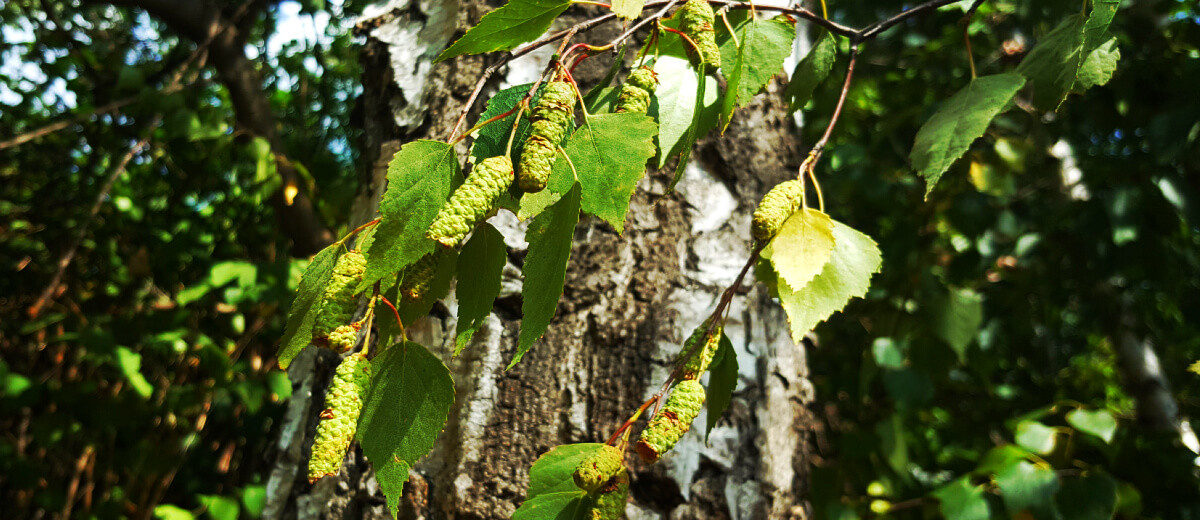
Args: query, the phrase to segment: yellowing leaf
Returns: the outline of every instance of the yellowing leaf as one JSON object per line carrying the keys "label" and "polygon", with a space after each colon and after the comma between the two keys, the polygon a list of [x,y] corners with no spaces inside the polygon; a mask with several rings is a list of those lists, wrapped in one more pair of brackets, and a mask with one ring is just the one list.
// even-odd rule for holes
{"label": "yellowing leaf", "polygon": [[644,0],[613,0],[611,3],[611,9],[614,14],[621,19],[630,20],[638,17],[643,9],[644,5]]}
{"label": "yellowing leaf", "polygon": [[804,287],[821,272],[830,259],[835,246],[835,240],[833,234],[833,221],[825,214],[815,209],[806,208],[795,213],[785,221],[779,232],[762,252],[762,257],[771,261],[781,281],[785,282],[791,287]]}
{"label": "yellowing leaf", "polygon": [[779,296],[789,320],[793,341],[799,343],[807,332],[838,310],[842,309],[851,298],[865,296],[872,274],[879,270],[882,260],[880,252],[875,242],[870,237],[832,219],[835,249],[820,273],[801,289],[796,289],[781,279],[777,284]]}

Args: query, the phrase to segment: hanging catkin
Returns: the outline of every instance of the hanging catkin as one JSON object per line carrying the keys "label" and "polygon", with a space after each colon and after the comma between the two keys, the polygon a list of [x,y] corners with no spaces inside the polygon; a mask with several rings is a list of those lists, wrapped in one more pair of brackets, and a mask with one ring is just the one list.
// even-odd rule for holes
{"label": "hanging catkin", "polygon": [[369,389],[372,372],[371,362],[360,352],[347,357],[338,366],[326,394],[325,405],[317,430],[308,467],[308,480],[314,482],[325,476],[336,474],[339,468],[356,430],[359,416],[367,393]]}
{"label": "hanging catkin", "polygon": [[529,193],[539,192],[546,187],[557,152],[557,148],[565,136],[573,120],[573,110],[576,99],[574,87],[567,81],[551,81],[544,89],[539,100],[532,110],[530,115],[531,133],[525,144],[519,161],[517,177],[518,187],[523,191]]}
{"label": "hanging catkin", "polygon": [[[316,345],[334,350],[340,353],[348,351],[353,345],[353,339],[347,344],[346,339],[347,329],[357,307],[356,289],[361,281],[366,265],[366,258],[360,250],[352,250],[341,255],[335,263],[332,276],[325,288],[317,313],[313,329],[313,341]],[[353,328],[354,334],[359,329]]]}
{"label": "hanging catkin", "polygon": [[497,200],[511,184],[514,176],[511,160],[506,156],[498,156],[485,159],[476,165],[471,174],[459,188],[454,191],[446,205],[442,207],[427,233],[426,237],[434,240],[448,248],[457,246],[483,217],[492,210]]}
{"label": "hanging catkin", "polygon": [[767,241],[774,237],[787,219],[802,206],[805,195],[803,181],[794,179],[779,184],[772,188],[763,198],[753,214],[752,223],[752,236],[759,241]]}

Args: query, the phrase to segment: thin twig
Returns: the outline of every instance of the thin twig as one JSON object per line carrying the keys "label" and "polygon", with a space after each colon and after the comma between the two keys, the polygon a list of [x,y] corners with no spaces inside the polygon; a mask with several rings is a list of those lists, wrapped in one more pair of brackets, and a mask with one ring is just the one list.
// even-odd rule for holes
{"label": "thin twig", "polygon": [[852,81],[859,50],[858,44],[852,44],[851,47],[849,63],[841,92],[830,121],[824,133],[818,142],[814,145],[804,163],[802,168],[813,169],[830,138],[834,128],[839,118],[849,91]]}
{"label": "thin twig", "polygon": [[870,39],[892,27],[918,14],[944,6],[960,0],[932,0],[907,10],[875,23],[859,31],[857,37],[854,41],[861,42]]}
{"label": "thin twig", "polygon": [[[125,98],[114,101],[85,113],[78,114],[23,133],[5,141],[0,141],[0,150],[14,147],[66,128],[95,116],[111,112],[145,98],[143,94],[139,93]],[[253,1],[246,1],[234,14],[229,23],[221,26],[220,30],[212,31],[206,39],[198,45],[186,59],[180,64],[164,87],[157,92],[161,95],[170,94],[182,89],[181,79],[192,66],[198,63],[202,66],[208,48],[217,36],[221,35],[240,19],[247,11]]]}
{"label": "thin twig", "polygon": [[29,308],[27,312],[31,318],[36,318],[40,312],[41,308],[50,300],[60,284],[67,268],[74,258],[82,242],[86,236],[89,226],[95,218],[116,181],[125,170],[129,162],[148,144],[154,128],[157,127],[162,118],[162,114],[156,114],[146,126],[145,135],[126,152],[112,169],[98,193],[86,219],[78,227],[76,235],[61,258],[57,263],[57,269],[50,282],[37,299]]}

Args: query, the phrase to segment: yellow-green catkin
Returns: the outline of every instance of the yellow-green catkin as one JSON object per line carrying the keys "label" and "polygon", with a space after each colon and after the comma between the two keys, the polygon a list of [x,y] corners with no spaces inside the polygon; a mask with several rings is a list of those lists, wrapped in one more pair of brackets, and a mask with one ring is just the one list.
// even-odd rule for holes
{"label": "yellow-green catkin", "polygon": [[664,454],[669,451],[688,430],[702,408],[705,398],[705,389],[696,379],[686,379],[677,383],[663,408],[652,418],[641,434],[636,447],[637,452],[645,463],[654,463]]}
{"label": "yellow-green catkin", "polygon": [[689,0],[677,11],[680,16],[679,30],[686,35],[697,45],[693,48],[685,42],[685,46],[692,63],[698,66],[702,64],[707,66],[710,72],[721,67],[721,56],[716,42],[714,28],[715,12],[706,0]]}
{"label": "yellow-green catkin", "polygon": [[656,75],[653,70],[647,67],[640,67],[630,73],[620,91],[614,112],[621,113],[625,112],[640,113],[647,113],[651,98],[651,94],[656,90],[658,82]]}
{"label": "yellow-green catkin", "polygon": [[325,404],[317,430],[308,467],[308,477],[310,484],[325,476],[337,474],[339,468],[356,430],[359,416],[367,393],[370,387],[372,372],[371,362],[361,352],[349,356],[342,361],[337,368],[326,395]]}
{"label": "yellow-green catkin", "polygon": [[802,206],[805,192],[803,182],[797,178],[779,184],[772,188],[763,198],[753,214],[752,225],[752,236],[759,241],[767,241],[774,237],[788,218]]}
{"label": "yellow-green catkin", "polygon": [[576,468],[573,478],[577,486],[586,491],[591,492],[597,490],[625,467],[621,450],[613,446],[604,445],[601,450],[581,461]]}
{"label": "yellow-green catkin", "polygon": [[719,347],[723,331],[723,325],[718,325],[714,327],[711,334],[707,334],[710,321],[706,320],[693,333],[684,344],[680,352],[679,362],[683,364],[681,375],[682,379],[698,379],[709,367]]}
{"label": "yellow-green catkin", "polygon": [[589,520],[617,520],[624,517],[628,494],[629,484],[628,472],[623,466],[617,474],[601,487],[590,494],[593,501],[590,511],[584,516]]}
{"label": "yellow-green catkin", "polygon": [[[338,328],[353,326],[349,324],[357,307],[356,288],[361,281],[366,265],[366,257],[358,250],[352,250],[339,257],[335,264],[331,278],[326,286],[318,308],[313,330],[313,343],[319,346],[332,349],[340,353],[349,350],[353,345],[353,341],[347,346],[344,338],[346,331]],[[337,344],[331,339],[338,339]]]}
{"label": "yellow-green catkin", "polygon": [[517,180],[519,189],[528,193],[535,193],[544,189],[548,181],[556,155],[557,148],[565,136],[573,121],[573,110],[576,99],[574,87],[567,81],[553,81],[548,83],[530,114],[531,134],[525,143],[518,166]]}
{"label": "yellow-green catkin", "polygon": [[512,183],[514,175],[512,161],[506,156],[498,156],[485,159],[476,165],[471,174],[459,188],[454,191],[446,205],[442,207],[425,236],[448,248],[457,246],[483,217],[492,210],[497,200]]}
{"label": "yellow-green catkin", "polygon": [[402,274],[402,280],[399,287],[400,296],[409,301],[417,301],[423,298],[431,285],[439,264],[445,255],[445,250],[438,249],[422,257],[413,264],[405,268]]}

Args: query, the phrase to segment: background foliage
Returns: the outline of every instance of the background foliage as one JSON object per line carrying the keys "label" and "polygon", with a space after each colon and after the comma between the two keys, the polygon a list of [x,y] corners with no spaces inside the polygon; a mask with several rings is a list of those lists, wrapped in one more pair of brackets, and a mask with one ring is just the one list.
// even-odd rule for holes
{"label": "background foliage", "polygon": [[[1118,324],[1131,321],[1134,335],[1152,340],[1182,418],[1196,417],[1200,381],[1185,369],[1200,356],[1199,142],[1200,12],[1183,0],[1127,2],[1112,25],[1123,59],[1110,84],[1071,98],[1056,115],[1040,116],[1023,108],[1005,113],[930,192],[906,161],[918,127],[970,79],[959,24],[963,6],[946,9],[895,28],[866,46],[846,108],[820,171],[829,214],[878,240],[885,261],[866,298],[819,327],[810,361],[820,405],[811,499],[819,518],[852,518],[891,508],[893,516],[983,518],[1026,510],[1037,518],[1088,518],[1079,506],[1116,507],[1124,518],[1194,518],[1200,511],[1195,454],[1181,444],[1179,434],[1157,432],[1135,421],[1135,403],[1118,367]],[[0,295],[0,499],[22,511],[66,512],[78,517],[258,517],[272,438],[290,386],[272,358],[304,261],[291,260],[265,199],[279,189],[269,148],[235,125],[231,97],[208,69],[197,69],[177,92],[161,91],[195,47],[143,13],[91,4],[23,0],[1,6],[0,141],[77,113],[85,116],[72,126],[0,153]],[[299,163],[321,214],[331,226],[345,222],[355,183],[353,106],[358,74],[349,26],[354,4],[255,2],[242,23],[292,162]],[[1011,70],[1033,42],[1081,7],[1075,2],[1015,2],[985,1],[968,28],[980,76]],[[831,79],[817,86],[803,117],[805,142],[816,141],[835,104],[847,49],[841,40]],[[902,1],[829,1],[831,18],[859,27],[902,9]],[[88,231],[52,302],[33,320],[26,311],[50,281],[62,254],[83,224]],[[87,212],[115,163],[146,134],[150,144],[134,156],[93,219]],[[94,108],[132,96],[137,100],[113,112],[89,116]],[[297,19],[307,37],[293,40]],[[164,124],[145,131],[157,113]]]}

